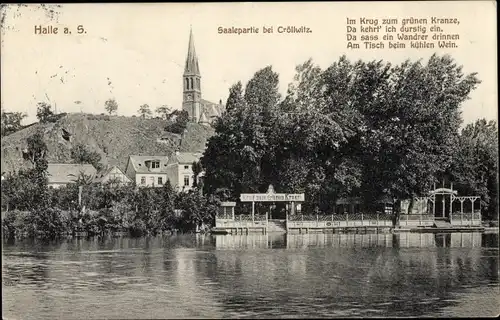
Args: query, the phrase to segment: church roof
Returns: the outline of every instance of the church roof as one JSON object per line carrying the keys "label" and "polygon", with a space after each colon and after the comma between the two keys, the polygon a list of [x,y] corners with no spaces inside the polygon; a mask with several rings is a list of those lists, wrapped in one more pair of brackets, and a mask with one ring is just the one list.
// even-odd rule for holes
{"label": "church roof", "polygon": [[199,123],[208,123],[208,120],[205,114],[205,112],[202,112],[201,116],[200,117]]}
{"label": "church roof", "polygon": [[195,49],[193,36],[191,28],[189,38],[188,51],[185,66],[184,74],[196,75],[200,75],[198,60]]}

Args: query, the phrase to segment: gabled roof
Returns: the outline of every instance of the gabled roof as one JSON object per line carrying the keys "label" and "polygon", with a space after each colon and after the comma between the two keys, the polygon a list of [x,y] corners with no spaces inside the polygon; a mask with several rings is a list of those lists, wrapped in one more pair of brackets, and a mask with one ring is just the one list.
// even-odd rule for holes
{"label": "gabled roof", "polygon": [[111,166],[113,167],[109,167],[105,168],[97,173],[95,177],[94,182],[98,182],[97,183],[104,181],[102,180],[115,169],[117,170],[129,180],[131,180],[127,177],[126,177],[122,170],[116,166]]}
{"label": "gabled roof", "polygon": [[93,178],[96,174],[97,170],[90,164],[64,164],[52,163],[48,165],[47,171],[48,183],[54,183],[63,184],[75,182],[82,173]]}
{"label": "gabled roof", "polygon": [[208,120],[205,114],[205,112],[202,112],[201,116],[200,117],[199,123],[203,124],[204,123],[208,123]]}
{"label": "gabled roof", "polygon": [[189,152],[177,152],[172,155],[170,159],[169,164],[175,164],[173,163],[184,164],[191,164],[195,162],[199,161],[202,155],[201,153]]}
{"label": "gabled roof", "polygon": [[[157,172],[163,173],[167,172],[166,164],[167,165],[169,158],[168,156],[147,156],[129,155],[129,161],[128,165],[132,165],[136,173],[159,173]],[[146,162],[150,161],[160,161],[160,168],[150,170]]]}

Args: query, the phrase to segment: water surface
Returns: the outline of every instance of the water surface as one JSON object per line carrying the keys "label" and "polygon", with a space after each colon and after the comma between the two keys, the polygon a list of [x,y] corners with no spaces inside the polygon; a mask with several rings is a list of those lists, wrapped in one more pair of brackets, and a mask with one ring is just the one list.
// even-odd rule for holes
{"label": "water surface", "polygon": [[150,238],[77,239],[48,243],[28,241],[3,242],[2,283],[2,312],[5,319],[82,319],[209,318],[314,317],[388,317],[392,316],[463,317],[495,316],[500,313],[498,277],[498,234],[465,233],[449,234],[409,234],[322,234],[288,235],[283,234],[223,236],[188,235]]}

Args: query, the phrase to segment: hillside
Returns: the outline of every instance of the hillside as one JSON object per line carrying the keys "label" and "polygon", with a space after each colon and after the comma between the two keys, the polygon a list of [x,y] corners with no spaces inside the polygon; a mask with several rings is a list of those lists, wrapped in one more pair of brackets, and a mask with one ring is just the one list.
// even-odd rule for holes
{"label": "hillside", "polygon": [[[71,163],[71,148],[78,143],[84,143],[89,150],[98,152],[101,156],[103,165],[116,165],[125,170],[129,154],[140,155],[168,155],[176,150],[185,151],[200,151],[204,149],[207,139],[215,132],[212,128],[193,123],[189,123],[183,136],[163,131],[167,121],[159,119],[144,119],[137,117],[109,116],[82,114],[68,114],[54,123],[43,124],[37,123],[1,139],[1,162],[2,172],[8,172],[29,166],[29,162],[24,160],[22,150],[27,147],[26,139],[38,130],[43,130],[44,138],[48,148],[48,162]],[[68,141],[64,137],[68,132],[70,136]]]}

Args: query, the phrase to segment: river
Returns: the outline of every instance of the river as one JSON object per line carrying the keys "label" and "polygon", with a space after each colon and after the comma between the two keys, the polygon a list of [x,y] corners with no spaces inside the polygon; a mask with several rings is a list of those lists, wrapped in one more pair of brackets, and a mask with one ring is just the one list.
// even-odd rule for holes
{"label": "river", "polygon": [[483,234],[477,233],[434,234],[405,233],[401,234],[313,234],[291,235],[279,234],[257,235],[181,235],[145,238],[74,239],[48,243],[33,241],[3,241],[2,278],[2,311],[4,319],[104,319],[199,318],[398,317],[414,316],[435,317],[470,317],[493,316],[500,314],[498,270],[499,260],[498,233]]}

